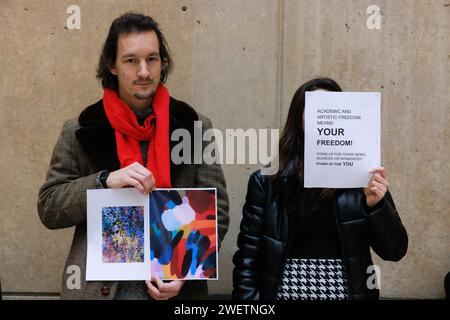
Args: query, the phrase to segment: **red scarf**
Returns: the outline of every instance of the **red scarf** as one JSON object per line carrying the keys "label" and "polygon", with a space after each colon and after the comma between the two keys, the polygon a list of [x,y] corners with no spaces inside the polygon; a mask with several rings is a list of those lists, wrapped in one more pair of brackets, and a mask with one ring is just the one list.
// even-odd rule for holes
{"label": "red scarf", "polygon": [[118,96],[115,90],[104,88],[103,102],[105,113],[115,133],[117,150],[121,169],[135,162],[138,162],[143,165],[143,161],[139,141],[149,141],[147,160],[147,167],[152,173],[155,179],[157,187],[166,188],[171,188],[170,170],[169,123],[169,92],[163,84],[159,84],[153,98],[153,113],[145,119],[143,126],[140,126],[135,115],[127,105]]}

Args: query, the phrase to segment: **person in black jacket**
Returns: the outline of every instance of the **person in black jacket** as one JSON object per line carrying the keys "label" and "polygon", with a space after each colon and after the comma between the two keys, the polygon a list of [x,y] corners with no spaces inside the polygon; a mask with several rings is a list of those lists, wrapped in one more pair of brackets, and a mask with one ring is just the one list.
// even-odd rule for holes
{"label": "person in black jacket", "polygon": [[279,142],[279,169],[275,175],[263,175],[260,170],[252,174],[249,181],[237,245],[238,249],[233,258],[233,299],[278,300],[379,299],[379,267],[373,265],[370,252],[371,247],[383,260],[398,261],[406,254],[408,243],[407,233],[401,221],[390,193],[385,167],[371,169],[371,178],[366,188],[352,189],[311,189],[303,187],[304,125],[305,92],[317,90],[342,91],[335,81],[324,77],[306,82],[298,89],[292,100],[286,124]]}

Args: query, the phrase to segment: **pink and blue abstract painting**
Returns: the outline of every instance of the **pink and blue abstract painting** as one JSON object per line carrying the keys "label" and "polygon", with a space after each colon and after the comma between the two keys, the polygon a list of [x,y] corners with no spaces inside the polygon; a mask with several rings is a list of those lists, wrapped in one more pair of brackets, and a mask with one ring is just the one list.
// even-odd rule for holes
{"label": "pink and blue abstract painting", "polygon": [[217,278],[217,256],[216,239],[217,235],[216,218],[216,197],[215,190],[204,189],[200,190],[156,190],[150,196],[150,254],[152,274],[164,279],[212,279]]}
{"label": "pink and blue abstract painting", "polygon": [[116,207],[102,207],[102,259],[103,263],[129,263],[144,262],[144,207],[140,206],[120,206]]}

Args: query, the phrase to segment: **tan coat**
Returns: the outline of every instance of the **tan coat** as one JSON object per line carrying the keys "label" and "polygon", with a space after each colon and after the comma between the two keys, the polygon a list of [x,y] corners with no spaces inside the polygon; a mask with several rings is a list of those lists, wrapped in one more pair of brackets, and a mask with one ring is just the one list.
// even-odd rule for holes
{"label": "tan coat", "polygon": [[[109,123],[104,112],[102,100],[88,107],[80,114],[79,118],[66,121],[54,150],[45,182],[39,191],[38,202],[38,210],[41,221],[48,229],[59,229],[76,226],[73,240],[63,273],[61,295],[61,299],[113,299],[119,282],[86,282],[86,259],[87,249],[86,226],[86,189],[96,189],[96,179],[101,170],[115,171],[120,167],[117,155],[114,132]],[[225,180],[221,167],[217,164],[210,165],[204,164],[187,164],[175,165],[171,162],[171,181],[173,187],[217,187],[217,195],[219,246],[227,231],[229,223],[228,208],[228,199]],[[170,133],[179,128],[184,128],[193,133],[193,121],[202,120],[203,132],[212,127],[209,119],[193,110],[190,106],[171,97],[170,102]],[[198,299],[207,298],[207,288],[206,281],[187,281],[177,298],[182,299]],[[66,272],[71,265],[78,266],[81,270],[81,289],[71,289],[67,288],[67,280],[72,273]],[[171,151],[174,145],[178,142],[171,142]],[[211,142],[203,143],[203,148]]]}

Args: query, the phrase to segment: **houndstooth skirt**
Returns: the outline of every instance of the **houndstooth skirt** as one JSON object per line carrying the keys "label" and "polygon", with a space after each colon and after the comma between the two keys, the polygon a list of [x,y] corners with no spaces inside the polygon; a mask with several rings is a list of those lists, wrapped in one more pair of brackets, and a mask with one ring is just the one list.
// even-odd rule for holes
{"label": "houndstooth skirt", "polygon": [[341,259],[288,259],[284,268],[281,283],[278,290],[277,300],[345,300],[349,299],[347,280],[343,263]]}

